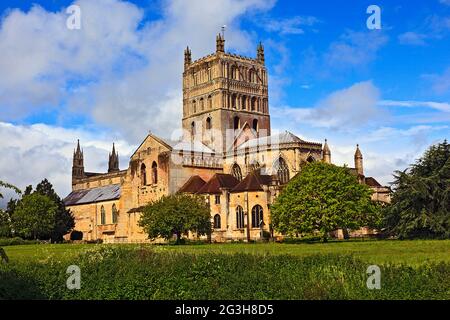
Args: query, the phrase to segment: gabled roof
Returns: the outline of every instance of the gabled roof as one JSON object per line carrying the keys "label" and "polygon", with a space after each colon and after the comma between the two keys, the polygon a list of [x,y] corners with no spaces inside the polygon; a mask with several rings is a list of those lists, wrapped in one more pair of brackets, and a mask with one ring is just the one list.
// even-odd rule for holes
{"label": "gabled roof", "polygon": [[269,175],[262,175],[260,169],[257,169],[248,174],[242,181],[231,190],[231,192],[257,191],[263,191],[263,186],[265,185],[266,186],[270,185],[272,181],[272,177]]}
{"label": "gabled roof", "polygon": [[281,133],[269,136],[260,137],[255,139],[252,139],[238,146],[237,149],[242,149],[255,147],[262,146],[267,146],[271,145],[274,146],[291,143],[300,143],[309,144],[322,145],[319,143],[308,142],[301,139],[289,131],[286,131]]}
{"label": "gabled roof", "polygon": [[365,184],[371,187],[382,187],[382,186],[375,178],[371,177],[366,177],[365,180]]}
{"label": "gabled roof", "polygon": [[235,177],[229,174],[217,173],[196,193],[199,194],[219,194],[222,192],[220,188],[233,189],[239,182]]}
{"label": "gabled roof", "polygon": [[144,144],[148,138],[153,138],[154,140],[168,148],[170,150],[172,150],[172,148],[167,142],[160,138],[156,136],[151,133],[149,133],[146,137],[136,149],[133,153],[130,158],[134,158],[133,157]]}
{"label": "gabled roof", "polygon": [[121,195],[121,188],[119,184],[115,184],[113,185],[104,186],[91,189],[87,189],[72,191],[64,200],[64,204],[67,206],[85,204],[106,201],[112,200],[119,199]]}
{"label": "gabled roof", "polygon": [[183,193],[195,193],[199,191],[206,183],[200,176],[196,175],[195,176],[191,176],[187,181],[178,191],[178,192]]}

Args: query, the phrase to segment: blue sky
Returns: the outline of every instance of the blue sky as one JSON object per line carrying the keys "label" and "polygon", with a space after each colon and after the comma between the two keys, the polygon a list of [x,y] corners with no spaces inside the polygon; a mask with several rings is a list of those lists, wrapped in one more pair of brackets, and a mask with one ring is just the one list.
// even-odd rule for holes
{"label": "blue sky", "polygon": [[[0,141],[0,152],[8,154],[0,160],[0,177],[22,187],[46,177],[52,179],[61,194],[70,190],[70,157],[76,138],[80,138],[86,150],[88,170],[105,170],[109,146],[116,140],[121,156],[121,167],[125,168],[131,152],[149,130],[166,137],[181,124],[181,80],[183,47],[190,45],[195,59],[214,51],[214,35],[226,24],[226,50],[254,56],[259,40],[265,45],[267,66],[269,70],[269,99],[273,129],[289,130],[306,139],[318,141],[328,138],[334,163],[352,165],[355,145],[360,143],[365,159],[366,174],[377,177],[383,183],[391,182],[393,170],[402,170],[431,144],[449,137],[450,117],[450,0],[406,1],[387,0],[284,1],[245,0],[189,1],[173,0],[157,1],[82,0],[78,1],[1,1],[0,6],[0,134],[10,139]],[[82,30],[67,30],[65,9],[73,3],[78,4],[82,11]],[[381,9],[381,30],[367,30],[368,5],[378,5]],[[34,161],[39,168],[22,169]]]}

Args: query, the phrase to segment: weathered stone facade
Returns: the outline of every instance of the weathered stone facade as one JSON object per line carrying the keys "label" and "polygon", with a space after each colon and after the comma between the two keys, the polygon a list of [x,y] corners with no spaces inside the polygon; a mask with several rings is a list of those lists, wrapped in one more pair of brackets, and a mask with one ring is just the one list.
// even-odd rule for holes
{"label": "weathered stone facade", "polygon": [[[251,240],[275,236],[270,228],[270,206],[284,185],[299,172],[305,163],[315,161],[331,162],[331,152],[327,144],[304,141],[288,131],[271,134],[268,95],[268,77],[265,65],[263,45],[258,44],[256,59],[225,53],[225,40],[219,35],[216,40],[216,52],[192,63],[190,48],[186,48],[183,78],[183,137],[178,141],[165,140],[149,134],[133,154],[126,170],[119,170],[118,154],[113,146],[107,173],[93,173],[84,171],[84,155],[79,143],[74,153],[72,175],[72,192],[64,201],[74,214],[76,221],[75,230],[82,232],[85,240],[101,239],[106,242],[142,242],[149,241],[138,224],[143,206],[162,196],[179,192],[203,194],[211,209],[211,221],[214,227],[212,241]],[[389,189],[380,185],[374,178],[364,176],[362,154],[358,147],[355,153],[355,166],[353,170],[360,182],[369,185],[374,191],[373,200],[389,202]]]}

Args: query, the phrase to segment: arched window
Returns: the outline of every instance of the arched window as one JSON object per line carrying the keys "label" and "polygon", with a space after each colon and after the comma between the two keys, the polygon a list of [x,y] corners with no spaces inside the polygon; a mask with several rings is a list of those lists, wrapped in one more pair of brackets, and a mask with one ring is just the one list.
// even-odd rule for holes
{"label": "arched window", "polygon": [[194,137],[196,133],[195,128],[195,123],[194,120],[191,124],[191,137]]}
{"label": "arched window", "polygon": [[231,96],[232,102],[231,100],[232,104],[232,108],[235,109],[236,109],[237,105],[237,98],[236,94],[232,94],[232,98]]}
{"label": "arched window", "polygon": [[249,72],[249,74],[248,81],[251,82],[255,82],[255,73],[253,69],[252,68]]}
{"label": "arched window", "polygon": [[204,100],[202,97],[200,100],[200,110],[203,111],[204,109]]}
{"label": "arched window", "polygon": [[280,157],[277,162],[277,175],[280,182],[280,184],[287,184],[289,181],[289,170],[287,165],[284,159]]}
{"label": "arched window", "polygon": [[206,120],[206,130],[210,130],[211,128],[211,119],[209,116]]}
{"label": "arched window", "polygon": [[252,127],[254,131],[258,132],[258,121],[259,120],[255,119],[253,121]]}
{"label": "arched window", "polygon": [[208,96],[207,101],[207,105],[208,109],[212,109],[212,97],[210,96]]}
{"label": "arched window", "polygon": [[252,209],[252,228],[258,228],[262,227],[263,223],[263,210],[261,206],[259,205],[255,205]]}
{"label": "arched window", "polygon": [[314,162],[316,160],[311,156],[310,155],[307,159],[307,162],[310,163]]}
{"label": "arched window", "polygon": [[101,224],[104,225],[106,224],[106,214],[104,206],[102,204],[101,209]]}
{"label": "arched window", "polygon": [[246,110],[246,96],[242,96],[241,108],[242,110]]}
{"label": "arched window", "polygon": [[112,221],[113,225],[115,223],[117,223],[118,212],[115,204],[113,204],[112,207]]}
{"label": "arched window", "polygon": [[235,116],[234,119],[234,130],[235,130],[239,129],[240,125],[240,120],[238,116]]}
{"label": "arched window", "polygon": [[153,184],[157,184],[158,182],[158,172],[157,163],[154,161],[152,164],[152,182]]}
{"label": "arched window", "polygon": [[250,170],[253,171],[254,171],[260,168],[260,166],[259,162],[255,160],[255,161],[252,162],[250,166]]}
{"label": "arched window", "polygon": [[233,66],[232,69],[232,78],[236,80],[239,80],[239,71],[237,66]]}
{"label": "arched window", "polygon": [[241,181],[242,179],[242,174],[240,166],[236,163],[235,163],[232,168],[232,174],[237,180]]}
{"label": "arched window", "polygon": [[141,184],[144,186],[147,185],[146,172],[146,167],[144,163],[142,163],[140,171],[141,180]]}
{"label": "arched window", "polygon": [[236,226],[239,230],[240,229],[244,228],[244,212],[242,207],[240,206],[239,205],[236,209]]}
{"label": "arched window", "polygon": [[191,109],[193,109],[193,113],[196,113],[196,103],[195,99],[192,103],[193,108]]}
{"label": "arched window", "polygon": [[214,229],[220,229],[221,227],[221,218],[219,214],[216,214],[214,217],[214,226],[213,224]]}
{"label": "arched window", "polygon": [[256,102],[256,98],[254,97],[252,98],[251,99],[251,111],[255,111]]}

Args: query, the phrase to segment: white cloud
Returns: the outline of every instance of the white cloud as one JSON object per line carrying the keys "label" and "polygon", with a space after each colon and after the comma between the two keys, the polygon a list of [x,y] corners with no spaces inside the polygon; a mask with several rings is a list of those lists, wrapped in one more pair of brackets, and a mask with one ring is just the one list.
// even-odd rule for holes
{"label": "white cloud", "polygon": [[[68,129],[40,124],[26,126],[0,122],[0,134],[2,141],[0,148],[0,165],[1,179],[17,186],[23,190],[29,184],[35,185],[46,177],[53,185],[58,194],[62,197],[66,196],[71,189],[71,174],[72,158],[76,140],[79,138],[85,155],[85,171],[107,172],[108,155],[112,147],[112,143],[109,136],[92,132],[88,132],[82,129]],[[120,156],[120,167],[125,169],[128,165],[128,159],[134,148],[124,141],[116,141],[116,147]],[[9,199],[5,197],[3,203]]]}
{"label": "white cloud", "polygon": [[383,100],[378,103],[378,105],[383,106],[404,107],[424,107],[429,108],[448,113],[450,113],[450,104],[448,103],[443,102],[423,101],[403,101],[387,100]]}
{"label": "white cloud", "polygon": [[102,77],[111,76],[115,63],[133,60],[138,44],[138,35],[135,30],[143,14],[137,7],[128,3],[110,0],[92,1],[81,0],[76,2],[82,9],[82,30],[69,30],[66,26],[67,15],[63,10],[57,13],[49,12],[35,5],[26,13],[16,9],[8,13],[1,21],[0,38],[0,73],[9,75],[0,79],[0,104],[3,116],[12,117],[19,117],[24,115],[34,107],[42,107],[42,105],[57,105],[69,92],[72,80],[97,80]]}
{"label": "white cloud", "polygon": [[274,32],[278,33],[282,35],[296,35],[305,33],[304,27],[310,27],[320,22],[316,17],[308,16],[296,16],[291,18],[283,19],[279,19],[275,20],[271,19],[264,22],[264,27],[266,31],[270,32]]}
{"label": "white cloud", "polygon": [[56,106],[67,105],[70,110],[93,116],[98,123],[122,132],[127,140],[135,142],[141,139],[149,129],[159,134],[164,134],[173,127],[179,128],[172,119],[181,119],[181,84],[183,49],[189,44],[195,58],[215,51],[215,36],[223,25],[227,25],[225,46],[256,55],[256,44],[250,34],[239,28],[239,20],[244,14],[247,18],[256,13],[271,9],[275,1],[255,0],[225,0],[205,2],[201,0],[186,1],[182,0],[163,1],[160,19],[143,23],[143,10],[131,3],[117,0],[101,0],[97,1],[77,0],[75,4],[81,7],[81,30],[70,30],[66,28],[67,15],[63,9],[58,12],[49,12],[38,6],[33,6],[29,13],[14,9],[3,18],[0,29],[0,74],[11,75],[0,79],[0,116],[4,119],[22,118],[43,108],[51,108],[57,113]]}
{"label": "white cloud", "polygon": [[431,74],[423,75],[423,77],[431,82],[432,88],[434,92],[441,95],[448,94],[450,93],[450,67],[449,67],[441,74]]}
{"label": "white cloud", "polygon": [[373,122],[378,118],[384,116],[383,111],[377,107],[377,102],[379,101],[380,95],[378,88],[374,86],[370,80],[365,82],[357,83],[348,88],[334,92],[322,100],[318,102],[314,108],[292,108],[288,107],[272,108],[273,112],[271,116],[286,119],[286,117],[292,118],[299,122],[308,124],[314,127],[319,127],[332,128],[345,131],[351,131],[364,125],[369,121]]}
{"label": "white cloud", "polygon": [[349,30],[342,35],[339,40],[332,43],[331,44],[328,50],[323,57],[324,61],[327,65],[336,69],[347,69],[362,68],[373,61],[374,61],[378,52],[388,41],[388,37],[381,31],[361,32],[357,32]]}
{"label": "white cloud", "polygon": [[417,45],[422,46],[426,44],[425,38],[426,40],[426,35],[414,32],[406,32],[404,33],[399,35],[398,37],[399,41],[401,44],[410,45]]}

